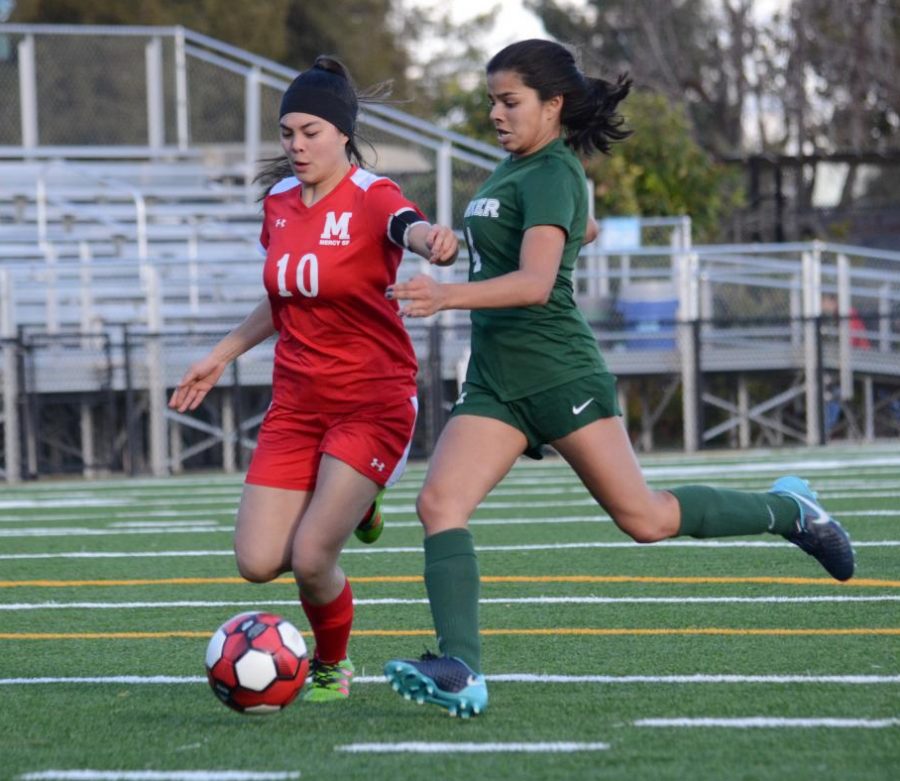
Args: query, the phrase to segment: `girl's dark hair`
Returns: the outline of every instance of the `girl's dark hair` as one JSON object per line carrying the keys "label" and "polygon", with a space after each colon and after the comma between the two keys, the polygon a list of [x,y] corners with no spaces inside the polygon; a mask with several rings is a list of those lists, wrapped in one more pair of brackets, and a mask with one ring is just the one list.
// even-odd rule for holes
{"label": "girl's dark hair", "polygon": [[[377,84],[361,93],[357,90],[346,66],[339,59],[326,55],[319,55],[309,71],[325,71],[346,80],[359,103],[375,103],[384,101],[390,94],[392,83],[388,81]],[[291,164],[282,155],[272,158],[267,158],[260,161],[263,166],[253,181],[263,186],[263,193],[258,200],[262,200],[274,184],[286,177],[292,176]],[[365,143],[374,151],[372,144],[362,137],[355,126],[347,133],[349,139],[346,148],[348,159],[353,163],[362,167],[366,163],[359,150],[358,142]]]}
{"label": "girl's dark hair", "polygon": [[585,76],[578,67],[572,54],[567,48],[555,42],[537,39],[529,39],[509,45],[496,54],[487,64],[487,74],[503,71],[512,71],[519,75],[526,86],[536,90],[542,102],[561,94],[563,103],[560,120],[566,134],[566,141],[574,149],[589,157],[595,150],[608,154],[612,144],[628,137],[632,131],[623,128],[624,119],[616,110],[618,105],[629,93],[633,81],[625,74],[620,75],[615,83]]}

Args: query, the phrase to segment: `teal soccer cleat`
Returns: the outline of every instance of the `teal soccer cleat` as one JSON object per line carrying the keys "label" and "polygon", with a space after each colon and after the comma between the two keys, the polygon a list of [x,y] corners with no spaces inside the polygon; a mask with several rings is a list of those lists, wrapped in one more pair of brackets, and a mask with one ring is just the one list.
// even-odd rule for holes
{"label": "teal soccer cleat", "polygon": [[783,536],[788,540],[816,559],[832,577],[840,581],[847,581],[853,576],[855,568],[855,556],[849,536],[840,524],[826,512],[818,502],[817,496],[810,488],[807,482],[799,477],[787,476],[775,481],[769,492],[793,499],[799,506],[800,516],[793,531]]}
{"label": "teal soccer cleat", "polygon": [[451,716],[466,718],[480,714],[487,708],[488,694],[484,676],[473,672],[466,663],[456,657],[440,656],[427,652],[418,660],[391,660],[384,666],[385,675],[392,688],[405,698],[422,704],[428,702],[445,708]]}

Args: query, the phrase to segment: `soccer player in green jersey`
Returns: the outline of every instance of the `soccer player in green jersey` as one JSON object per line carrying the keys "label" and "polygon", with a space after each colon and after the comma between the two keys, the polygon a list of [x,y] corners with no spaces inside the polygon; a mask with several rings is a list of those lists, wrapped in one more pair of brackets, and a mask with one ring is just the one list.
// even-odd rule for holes
{"label": "soccer player in green jersey", "polygon": [[478,619],[479,571],[468,519],[520,456],[549,443],[568,463],[621,530],[638,542],[650,543],[681,535],[704,538],[767,533],[780,534],[814,557],[839,581],[853,576],[855,558],[847,533],[819,504],[806,482],[796,477],[779,478],[767,493],[748,493],[697,485],[652,491],[645,482],[617,407],[614,376],[609,373],[590,328],[573,301],[572,273],[579,250],[589,230],[586,178],[577,153],[608,152],[613,143],[628,137],[616,108],[629,92],[630,82],[622,76],[615,84],[583,75],[566,47],[544,40],[527,40],[507,46],[492,58],[486,67],[491,117],[500,145],[508,152],[465,211],[465,231],[470,257],[469,282],[445,285],[423,275],[388,288],[387,295],[400,301],[403,316],[424,317],[445,309],[471,309],[471,358],[462,392],[435,448],[416,507],[425,531],[425,581],[441,654],[387,662],[384,672],[394,689],[409,699],[437,704],[454,715],[469,716],[483,712],[489,700],[482,670]]}

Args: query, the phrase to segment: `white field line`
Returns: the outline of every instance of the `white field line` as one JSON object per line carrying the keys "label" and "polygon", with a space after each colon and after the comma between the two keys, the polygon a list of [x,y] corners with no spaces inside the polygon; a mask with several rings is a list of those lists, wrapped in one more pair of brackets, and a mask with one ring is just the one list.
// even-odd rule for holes
{"label": "white field line", "polygon": [[[239,473],[227,474],[220,470],[200,475],[190,472],[179,475],[169,475],[163,478],[156,478],[149,476],[140,476],[134,477],[125,475],[108,479],[98,478],[82,479],[74,475],[66,479],[54,480],[46,486],[48,491],[63,492],[70,491],[88,483],[98,491],[112,493],[124,490],[157,490],[161,484],[175,484],[206,489],[240,487],[243,481],[243,475]],[[28,490],[27,486],[19,486],[19,490]]]}
{"label": "white field line", "polygon": [[633,724],[638,727],[675,728],[734,728],[738,729],[759,728],[773,728],[777,729],[796,728],[881,729],[900,726],[900,718],[872,719],[837,718],[781,718],[761,717],[729,718],[715,718],[711,717],[695,718],[651,718],[636,720]]}
{"label": "white field line", "polygon": [[[136,498],[133,502],[129,501],[118,502],[118,504],[133,504],[142,506],[147,508],[193,506],[202,505],[215,505],[233,510],[237,508],[238,498],[226,504],[218,500],[211,501],[206,499],[189,496],[179,496],[175,498],[168,496],[164,498]],[[586,506],[596,506],[596,502],[589,496],[582,496],[576,499],[568,500],[550,500],[542,502],[531,501],[501,502],[485,501],[479,507],[486,509],[507,509],[511,507],[548,508]],[[414,502],[407,505],[385,505],[385,511],[399,512],[406,514],[415,514]],[[81,509],[90,506],[112,504],[107,502],[96,503],[92,501],[85,501],[80,503],[67,505]],[[34,500],[33,507],[38,508],[43,506],[39,500]],[[0,499],[0,509],[4,508],[4,501]],[[28,520],[28,516],[24,515],[21,520]],[[517,493],[510,496],[520,495]]]}
{"label": "white field line", "polygon": [[[136,519],[131,525],[158,523],[162,526],[223,523],[231,523],[236,511],[237,501],[198,509],[188,509],[180,506],[182,502],[167,500],[161,509],[149,509],[146,502],[137,502],[143,509],[139,511],[102,513],[103,520],[111,526],[124,527],[123,519]],[[592,498],[585,496],[569,500],[555,500],[543,502],[522,501],[522,491],[512,491],[507,495],[516,497],[517,501],[488,501],[479,506],[479,512],[505,510],[555,509],[585,507],[595,508],[597,512],[586,516],[558,516],[551,518],[527,516],[474,519],[471,524],[495,525],[532,523],[609,521],[610,517],[600,512]],[[98,520],[98,513],[77,512],[52,515],[0,515],[0,524],[71,523]],[[900,517],[900,509],[862,510],[842,509],[834,513],[842,519],[869,517]],[[828,504],[832,499],[897,498],[897,491],[875,492],[870,489],[861,489],[860,494],[832,493],[822,499]],[[392,519],[400,517],[415,518],[415,504],[384,504],[384,511]],[[391,520],[392,525],[399,528],[419,526],[416,520]],[[76,505],[82,510],[90,503]],[[492,495],[495,499],[502,494],[495,491]],[[538,491],[542,496],[546,491]]]}
{"label": "white field line", "polygon": [[[479,505],[479,510],[486,510],[520,508],[547,508],[597,506],[596,500],[588,496],[576,499],[559,501],[521,501],[501,502],[488,500]],[[862,490],[858,493],[843,493],[828,491],[827,495],[820,495],[820,499],[826,504],[835,499],[884,498],[897,499],[897,489],[884,492],[880,492],[868,490]],[[397,507],[394,511],[415,512],[414,505]],[[386,508],[386,512],[391,509],[389,504]],[[519,494],[511,494],[515,496]]]}
{"label": "white field line", "polygon": [[[0,509],[72,508],[81,510],[90,506],[101,506],[105,508],[139,506],[143,510],[114,510],[104,514],[114,518],[165,516],[172,517],[211,512],[217,507],[221,513],[233,513],[239,501],[239,492],[225,500],[220,497],[205,498],[192,490],[189,496],[180,497],[131,494],[119,497],[96,499],[95,495],[86,494],[64,500],[39,496],[27,498],[0,500]],[[548,483],[511,485],[508,479],[490,493],[493,500],[507,497],[579,495],[571,501],[593,505],[581,483],[573,478],[564,482],[556,481],[561,487],[553,487]],[[865,496],[896,497],[896,479],[883,481],[850,482],[829,482],[827,495],[822,499],[859,498],[860,493]],[[403,489],[393,488],[384,509],[391,513],[411,514],[415,512],[414,501],[419,488]],[[0,522],[73,520],[94,518],[97,514],[79,513],[63,513],[36,517],[30,514],[0,514]],[[767,486],[735,486],[735,490],[764,491]],[[185,509],[185,504],[208,505],[205,509]],[[554,500],[542,506],[560,506],[563,502]],[[484,506],[490,508],[493,503],[487,502]],[[398,500],[408,502],[398,505]]]}
{"label": "white field line", "polygon": [[[773,468],[802,465],[811,461],[829,463],[840,467],[887,463],[900,465],[894,444],[887,442],[875,442],[870,444],[855,446],[841,444],[822,447],[757,448],[734,455],[726,452],[683,454],[675,458],[678,464],[703,466],[708,464],[721,465],[743,464],[749,461],[765,461]],[[241,476],[213,472],[201,474],[166,478],[166,482],[180,482],[202,486],[216,486],[240,482]],[[150,477],[137,477],[133,478],[109,477],[97,479],[91,482],[101,488],[113,489],[133,484],[149,487],[157,486],[161,480]],[[546,471],[569,468],[555,456],[539,461],[522,458],[517,468],[523,471]],[[406,475],[424,475],[426,465],[413,461],[408,466]],[[667,465],[674,458],[665,456],[646,456],[647,464]],[[51,484],[58,490],[62,487],[81,484],[79,480],[69,480]]]}
{"label": "white field line", "polygon": [[[644,466],[641,471],[651,485],[665,487],[683,483],[712,485],[716,487],[755,490],[767,490],[774,480],[786,474],[797,474],[810,480],[814,489],[827,487],[844,488],[862,488],[871,481],[885,488],[893,486],[898,467],[889,467],[859,470],[846,466],[836,466],[831,472],[813,476],[801,471],[788,471],[778,468],[752,474],[732,474],[730,468],[704,474],[702,467],[689,467],[683,472],[676,467],[661,467]],[[497,488],[551,486],[581,486],[580,481],[574,471],[566,464],[551,472],[537,473],[527,469],[515,469],[504,478]],[[404,479],[393,487],[393,491],[413,491],[423,482]]]}
{"label": "white field line", "polygon": [[[167,524],[170,518],[180,523],[190,523],[189,518],[199,515],[198,523],[216,523],[209,515],[219,515],[218,521],[233,519],[237,509],[237,502],[222,507],[220,511],[208,508],[198,510],[176,509],[143,510],[124,513],[116,512],[103,514],[104,521],[118,525],[125,519],[135,519],[141,522]],[[98,520],[97,512],[89,513],[70,513],[54,515],[0,515],[0,523],[74,523]],[[406,505],[384,503],[383,509],[392,522],[397,516],[415,517],[415,491],[409,497],[411,503]],[[851,517],[883,516],[896,517],[900,514],[899,510],[842,510],[836,514],[842,518]],[[519,497],[527,495],[528,491],[511,491],[507,492],[493,491],[491,496],[496,497],[505,495]],[[510,502],[510,506],[526,508],[534,506],[531,502]],[[579,486],[571,491],[559,491],[561,495],[585,490]],[[592,506],[596,504],[593,500],[581,498],[585,506]],[[598,514],[587,516],[584,520],[610,517]],[[543,520],[539,518],[523,518],[524,522],[532,523]],[[880,496],[868,488],[864,496]],[[554,491],[534,491],[533,493],[545,496]],[[556,502],[550,502],[547,506],[554,507],[562,506]],[[404,525],[417,526],[417,521]],[[893,497],[895,493],[883,494]],[[395,501],[401,497],[393,496]]]}
{"label": "white field line", "polygon": [[8,499],[0,500],[0,509],[21,508],[30,508],[43,509],[55,507],[73,507],[81,509],[96,506],[110,506],[156,508],[207,505],[216,505],[233,508],[237,507],[239,495],[226,501],[220,498],[175,494],[170,489],[162,496],[157,494],[145,496],[119,497],[115,499],[101,499],[94,496],[78,500],[45,499],[38,496],[31,499]]}
{"label": "white field line", "polygon": [[[214,514],[208,509],[161,509],[136,511],[104,513],[104,518],[114,521],[131,518],[146,520],[159,519],[161,523],[167,518],[185,519],[194,516],[207,516]],[[63,522],[68,523],[97,520],[97,512],[91,513],[70,513],[51,515],[35,515],[31,514],[15,515],[0,515],[0,523],[42,523]],[[232,521],[237,504],[224,509],[218,513]],[[200,521],[205,522],[209,518],[201,518]]]}
{"label": "white field line", "polygon": [[[787,541],[779,542],[737,540],[733,541],[715,540],[672,540],[649,545],[638,544],[632,541],[614,542],[592,542],[558,543],[511,545],[476,545],[478,553],[487,552],[556,550],[628,548],[645,551],[681,548],[772,548],[787,551],[793,550],[794,546]],[[344,550],[343,554],[405,553],[422,551],[420,547],[398,548],[369,549],[355,548]],[[900,540],[884,540],[882,541],[865,541],[853,543],[855,548],[872,547],[900,547]]]}
{"label": "white field line", "polygon": [[141,535],[219,533],[233,533],[234,529],[233,525],[214,527],[202,525],[198,526],[161,529],[160,527],[136,529],[86,528],[76,527],[59,527],[49,528],[45,527],[14,529],[0,529],[0,538],[22,538],[75,537]]}
{"label": "white field line", "polygon": [[[616,685],[649,684],[678,685],[770,685],[774,684],[831,685],[871,685],[900,684],[900,675],[758,675],[702,674],[659,676],[625,675],[550,675],[519,673],[485,675],[487,682],[525,684],[593,684]],[[36,677],[0,678],[0,685],[108,684],[113,685],[178,685],[207,683],[206,676],[170,676],[162,675],[148,676],[122,675],[118,676],[89,676]],[[384,676],[366,676],[360,675],[353,678],[354,685],[385,684]]]}
{"label": "white field line", "polygon": [[[0,538],[57,537],[127,535],[205,533],[222,533],[233,532],[233,522],[224,523],[220,520],[204,518],[190,521],[152,521],[123,523],[115,522],[99,527],[34,527],[28,526],[0,529]],[[550,517],[524,517],[476,518],[468,522],[472,526],[564,525],[574,523],[610,523],[612,519],[604,514],[591,515],[565,515]],[[900,517],[900,511],[884,510],[838,513],[841,519],[856,518],[877,518]],[[418,528],[422,525],[417,521],[404,521],[388,520],[389,525],[393,528]],[[717,540],[700,543],[726,545],[734,547],[736,543]],[[696,541],[678,540],[666,544],[696,544]],[[780,544],[776,543],[752,543],[757,545]],[[626,547],[632,543],[622,543]],[[385,512],[390,514],[390,507]]]}
{"label": "white field line", "polygon": [[218,526],[221,522],[220,520],[206,519],[197,519],[195,520],[153,520],[131,521],[111,521],[106,528],[120,528],[124,529],[135,528],[152,528],[157,530],[162,529],[189,527],[199,527]]}
{"label": "white field line", "polygon": [[[588,596],[488,598],[480,598],[479,605],[514,605],[518,604],[565,605],[674,604],[780,604],[889,603],[900,602],[900,596],[892,595],[858,596],[808,596],[712,597],[606,597]],[[0,611],[83,610],[113,610],[199,608],[257,608],[261,606],[298,607],[297,600],[262,600],[252,601],[207,601],[199,600],[120,602],[66,602],[10,603],[0,604]],[[364,606],[428,605],[427,598],[363,598],[354,600],[354,606]]]}
{"label": "white field line", "polygon": [[115,490],[105,489],[94,481],[86,480],[77,483],[59,484],[37,484],[32,487],[11,487],[6,495],[13,500],[59,496],[65,500],[89,494],[95,497],[122,499],[132,499],[138,497],[159,498],[160,490],[164,485],[166,489],[182,489],[191,495],[215,497],[238,495],[242,489],[242,482],[236,482],[216,487],[203,484],[193,484],[170,477],[160,478],[155,484],[142,486],[131,479],[123,480]]}
{"label": "white field line", "polygon": [[[83,511],[94,507],[103,508],[109,516],[124,517],[157,513],[185,514],[198,511],[189,508],[206,508],[208,512],[233,512],[240,500],[240,490],[228,495],[207,495],[186,487],[170,485],[162,496],[159,491],[148,494],[129,493],[106,497],[88,493],[82,488],[79,493],[62,497],[49,496],[43,491],[17,497],[7,494],[0,502],[0,522],[11,521],[30,516],[28,510],[61,510],[48,518],[55,519],[69,511]],[[567,494],[580,501],[591,502],[584,487],[572,474],[559,478],[536,478],[518,479],[511,475],[491,492],[491,500],[516,499],[523,497],[548,498],[550,504],[559,504]],[[884,475],[885,479],[855,480],[835,479],[812,485],[826,502],[833,499],[896,498],[896,476],[892,473]],[[419,484],[403,487],[396,487],[388,494],[389,508],[393,511],[413,512]],[[705,484],[742,491],[759,492],[769,490],[766,483],[739,483],[724,485],[703,479]],[[665,489],[690,480],[673,480],[662,483],[650,483],[654,488]]]}
{"label": "white field line", "polygon": [[[858,450],[832,449],[803,453],[793,453],[786,449],[764,449],[742,453],[739,459],[718,456],[669,459],[644,458],[643,471],[650,475],[675,473],[732,476],[736,473],[769,473],[780,476],[786,473],[803,473],[807,471],[837,471],[845,476],[849,468],[856,474],[867,469],[881,469],[900,466],[900,459],[893,445],[869,445]],[[218,473],[199,478],[187,476],[166,479],[139,478],[96,480],[90,483],[99,490],[119,490],[137,487],[151,491],[161,484],[212,489],[234,487],[240,488],[242,475],[229,476]],[[549,458],[539,462],[522,459],[513,471],[513,475],[551,475],[562,471],[569,472],[571,468],[561,459]],[[45,490],[61,492],[71,491],[85,486],[83,481],[71,480],[48,485]],[[404,481],[412,481],[424,477],[425,467],[412,462],[407,469]]]}
{"label": "white field line", "polygon": [[84,769],[76,770],[47,770],[27,773],[16,777],[21,781],[285,781],[302,778],[299,771],[284,772],[264,772],[229,770],[138,771],[111,771]]}
{"label": "white field line", "polygon": [[62,498],[12,498],[0,499],[0,509],[52,508],[57,507],[63,508],[74,507],[81,508],[87,506],[99,506],[103,507],[127,505],[130,500],[117,497],[113,498],[101,498],[93,494],[84,494]]}
{"label": "white field line", "polygon": [[900,456],[893,455],[889,456],[882,455],[860,459],[828,459],[824,458],[804,459],[770,462],[761,459],[744,463],[702,463],[694,465],[681,464],[676,466],[660,465],[646,465],[641,469],[647,477],[656,478],[678,475],[708,476],[763,473],[776,475],[793,474],[805,474],[813,472],[854,469],[860,467],[900,467]]}
{"label": "white field line", "polygon": [[[55,532],[73,532],[82,530],[117,529],[124,533],[131,529],[140,534],[141,529],[161,530],[185,528],[189,531],[219,531],[233,528],[233,511],[222,512],[224,519],[204,517],[188,520],[173,520],[153,519],[158,513],[135,513],[130,516],[142,519],[128,522],[118,520],[119,516],[109,518],[107,524],[101,527],[33,527],[26,525],[21,528],[0,529],[0,536],[18,536],[20,532],[40,532],[39,536],[50,536]],[[548,517],[510,517],[476,518],[469,522],[474,526],[493,526],[534,524],[605,523],[612,522],[609,516],[599,512],[591,515],[567,515]],[[0,523],[19,523],[24,524],[56,522],[68,523],[98,519],[96,514],[54,517],[38,517],[0,518]],[[421,524],[414,520],[394,520],[395,516],[415,514],[413,506],[404,508],[384,504],[383,508],[391,528],[418,528]],[[842,521],[851,518],[891,518],[900,517],[900,510],[863,510],[859,511],[842,511],[835,513]],[[188,516],[193,514],[210,515],[207,510],[182,512],[166,511],[166,515],[172,517]],[[518,505],[511,503],[509,509],[533,505],[523,503]],[[585,506],[593,505],[593,501],[586,501]],[[227,527],[216,524],[228,523]]]}
{"label": "white field line", "polygon": [[230,556],[234,555],[233,550],[200,550],[166,551],[112,552],[104,552],[100,551],[90,552],[83,551],[75,552],[43,553],[0,554],[0,560],[65,559],[108,559],[131,558],[182,558]]}
{"label": "white field line", "polygon": [[[0,678],[0,685],[35,685],[80,684],[143,685],[176,685],[206,683],[208,679],[204,676],[168,676],[164,675],[146,676],[122,675],[120,676],[75,676],[16,678]],[[354,677],[354,683],[359,683],[358,678]],[[384,677],[379,680],[384,681]]]}
{"label": "white field line", "polygon": [[[794,546],[786,541],[728,540],[685,540],[677,539],[650,544],[641,544],[631,541],[598,542],[548,543],[513,545],[476,545],[478,553],[489,552],[586,549],[617,549],[621,548],[645,551],[685,548],[767,548],[793,551]],[[208,550],[204,551],[187,550],[181,551],[89,552],[34,553],[0,554],[0,560],[68,558],[141,558],[223,556],[234,555],[232,550]],[[88,530],[88,533],[36,534],[4,534],[0,531],[0,537],[66,537],[144,534],[155,534],[159,536],[170,534],[222,532],[234,532],[231,527],[210,528],[204,527],[199,529],[149,530]],[[355,547],[344,549],[342,555],[369,555],[422,553],[422,546],[398,546],[394,547]],[[853,541],[854,548],[888,548],[900,546],[900,540],[877,540],[873,541]]]}
{"label": "white field line", "polygon": [[555,684],[565,683],[634,684],[818,684],[867,685],[900,684],[900,676],[850,675],[756,675],[704,674],[657,676],[625,675],[618,676],[586,675],[580,676],[568,675],[499,674],[486,676],[487,680],[497,682]]}
{"label": "white field line", "polygon": [[[199,532],[233,530],[233,521],[230,515],[224,520],[205,518],[177,521],[150,520],[123,522],[112,520],[106,525],[99,527],[38,527],[28,526],[0,529],[0,537],[33,536],[62,536],[82,531],[116,530],[123,534],[134,528],[134,533],[141,533],[141,529],[160,531],[185,529]],[[574,523],[609,523],[612,519],[607,515],[598,513],[590,515],[566,515],[549,517],[519,517],[475,518],[468,523],[473,526],[519,526],[536,524],[556,525]],[[870,517],[900,517],[900,511],[882,510],[840,513],[840,519]],[[390,528],[420,528],[421,524],[417,521],[394,520],[397,513],[386,507],[385,512],[388,516]],[[69,523],[79,520],[96,520],[95,516],[49,519]],[[0,523],[34,523],[48,519],[23,519],[13,521],[0,521]]]}
{"label": "white field line", "polygon": [[355,743],[334,746],[335,751],[346,753],[377,754],[396,753],[437,754],[515,753],[560,753],[604,751],[610,748],[609,744],[596,742],[581,743],[571,742],[498,743],[480,742],[401,742],[397,743]]}
{"label": "white field line", "polygon": [[[169,492],[164,485],[151,496],[139,496],[110,499],[88,496],[63,500],[34,498],[0,500],[0,523],[35,520],[51,522],[67,518],[89,520],[102,511],[104,517],[116,519],[202,515],[229,515],[235,512],[240,500],[239,494],[227,498],[205,497],[193,495],[183,496]],[[499,510],[522,506],[535,508],[597,506],[581,484],[575,481],[556,488],[546,484],[516,486],[508,483],[502,483],[480,507],[488,510]],[[898,480],[877,484],[869,483],[857,486],[829,484],[826,491],[819,486],[821,499],[827,504],[833,501],[852,501],[871,498],[896,499]],[[392,514],[415,515],[415,499],[418,493],[417,488],[410,490],[392,490],[384,509]],[[735,486],[735,490],[757,492],[767,491],[767,486]],[[58,507],[60,511],[36,516],[33,511],[50,510]],[[664,490],[672,485],[662,485],[657,487]],[[6,508],[15,512],[1,512]],[[527,498],[538,501],[522,501]]]}
{"label": "white field line", "polygon": [[[49,485],[25,489],[8,488],[2,503],[20,503],[23,508],[35,503],[50,507],[66,507],[93,500],[122,502],[167,501],[167,496],[160,496],[160,483],[146,490],[137,489],[129,483],[120,490],[105,495],[90,482],[82,482],[59,497],[53,496],[64,492]],[[584,489],[573,470],[565,467],[546,474],[512,472],[493,490],[497,492],[560,493]],[[890,488],[896,485],[896,469],[867,473],[855,471],[852,475],[841,474],[821,479],[813,488],[825,486],[830,490],[864,490],[872,488]],[[239,500],[243,486],[239,482],[227,488],[212,489],[166,478],[167,493],[221,501]],[[722,475],[714,478],[717,487],[753,490],[767,490],[770,482],[764,478],[750,478]],[[389,496],[413,498],[419,487],[419,481],[404,480],[391,488]]]}
{"label": "white field line", "polygon": [[[183,492],[193,496],[228,498],[237,498],[243,489],[241,478],[219,486],[194,483],[170,476],[146,485],[132,479],[125,480],[114,490],[109,490],[94,481],[85,481],[10,487],[5,492],[5,497],[12,501],[27,501],[37,499],[52,501],[55,496],[65,502],[80,500],[85,496],[98,497],[106,499],[129,500],[160,498],[160,488],[165,485],[166,491]],[[786,471],[777,465],[766,472],[756,470],[751,474],[738,474],[746,465],[719,464],[716,469],[705,472],[703,465],[664,467],[644,465],[642,471],[648,478],[668,483],[683,476],[687,479],[701,475],[703,480],[726,486],[730,484],[765,487],[776,477],[784,475]],[[835,462],[832,469],[834,474],[815,477],[813,482],[835,486],[857,486],[868,485],[879,480],[888,481],[895,476],[900,463],[883,467],[865,468]],[[534,486],[567,485],[581,485],[575,473],[565,462],[545,470],[514,468],[504,479],[498,489],[506,485]],[[392,495],[416,490],[425,475],[407,475],[391,489]],[[796,474],[805,475],[801,469]]]}
{"label": "white field line", "polygon": [[[167,490],[199,497],[226,499],[238,499],[243,487],[239,478],[219,486],[191,482],[183,479],[168,477],[147,484],[131,479],[119,483],[114,490],[106,489],[103,485],[93,481],[80,481],[76,483],[43,484],[37,487],[9,488],[5,493],[5,500],[27,506],[34,502],[48,506],[70,506],[72,502],[82,502],[85,498],[128,502],[160,499],[160,486],[165,484]],[[702,473],[702,479],[727,487],[731,484],[766,489],[771,478],[785,474],[785,470],[777,466],[768,470],[769,474],[735,475],[732,465],[721,464],[714,470],[705,471],[703,466],[670,467],[644,466],[642,470],[647,478],[669,483],[683,475],[686,481]],[[562,464],[541,471],[534,468],[515,469],[505,478],[497,490],[511,486],[541,488],[560,486],[580,487],[580,482],[568,465]],[[833,467],[834,475],[817,477],[815,482],[837,487],[870,486],[878,480],[885,480],[883,487],[894,485],[890,480],[896,475],[896,468],[888,467],[867,469],[836,462]],[[393,496],[416,492],[424,475],[408,475],[390,490]]]}

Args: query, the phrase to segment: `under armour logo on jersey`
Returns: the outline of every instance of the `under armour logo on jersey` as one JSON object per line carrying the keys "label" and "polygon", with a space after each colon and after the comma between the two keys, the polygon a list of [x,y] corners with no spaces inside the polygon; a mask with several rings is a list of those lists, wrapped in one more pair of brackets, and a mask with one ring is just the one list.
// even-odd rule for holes
{"label": "under armour logo on jersey", "polygon": [[386,465],[384,462],[380,461],[376,458],[373,458],[370,464],[370,467],[375,469],[380,472],[384,471]]}
{"label": "under armour logo on jersey", "polygon": [[275,227],[282,228],[286,226],[286,222],[287,222],[285,218],[277,218],[275,221]]}
{"label": "under armour logo on jersey", "polygon": [[342,212],[338,219],[335,212],[331,211],[327,213],[322,233],[321,234],[319,244],[329,246],[346,246],[350,243],[349,223],[352,216],[352,212]]}

